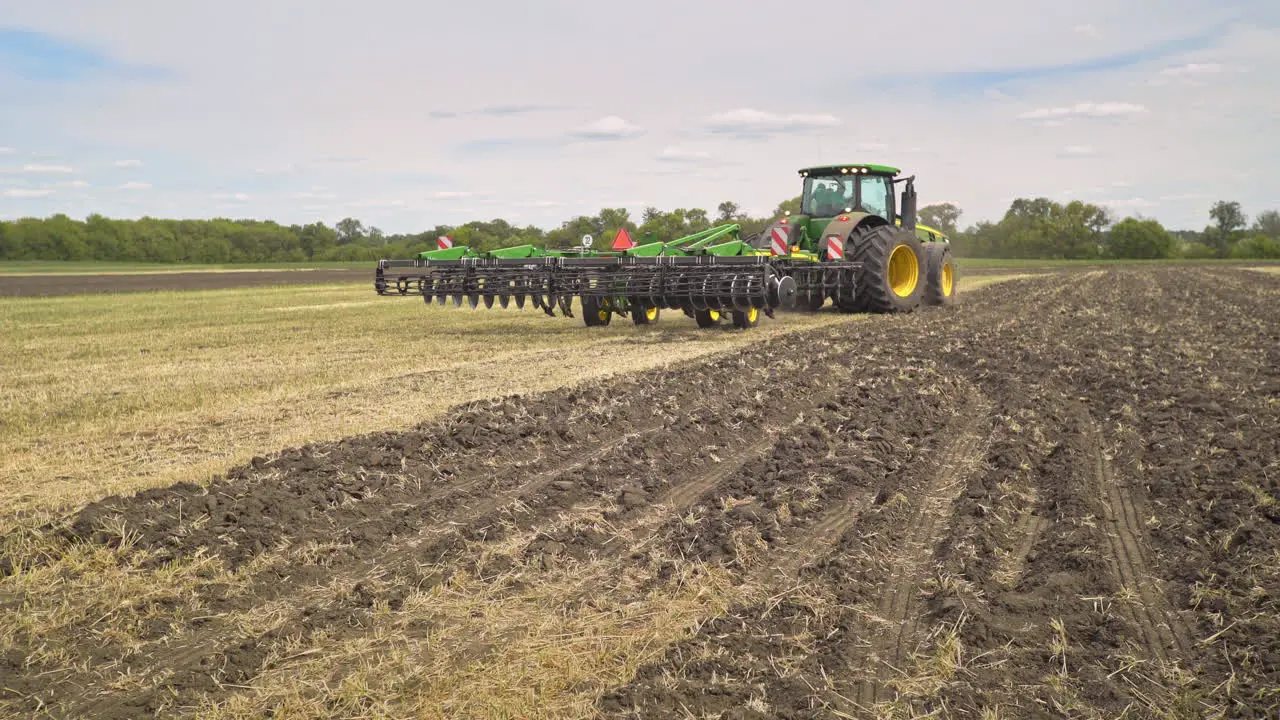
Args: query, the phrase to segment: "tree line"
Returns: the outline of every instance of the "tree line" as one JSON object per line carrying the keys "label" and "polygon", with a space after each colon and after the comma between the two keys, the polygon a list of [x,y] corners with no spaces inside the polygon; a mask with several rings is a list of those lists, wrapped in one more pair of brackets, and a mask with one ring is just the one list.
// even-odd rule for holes
{"label": "tree line", "polygon": [[[111,219],[94,213],[82,221],[64,215],[0,222],[0,260],[83,261],[226,264],[267,262],[370,261],[386,257],[403,257],[434,248],[441,234],[482,251],[525,243],[557,248],[578,246],[583,235],[592,235],[596,248],[607,248],[618,231],[625,228],[638,242],[648,238],[673,239],[728,222],[739,223],[747,235],[761,232],[784,211],[799,212],[800,196],[780,202],[769,217],[751,217],[732,201],[721,202],[714,213],[698,208],[646,209],[635,219],[625,208],[605,208],[593,216],[577,216],[548,231],[532,225],[519,226],[502,219],[436,226],[418,233],[388,234],[355,218],[345,218],[331,227],[323,223],[283,225],[272,221],[237,219],[185,220],[143,218],[135,220]],[[1239,202],[1219,200],[1209,212],[1211,222],[1201,231],[1169,231],[1153,219],[1129,216],[1117,222],[1106,208],[1079,201],[1059,203],[1046,198],[1018,198],[997,222],[983,220],[962,230],[957,226],[963,210],[953,204],[935,204],[920,208],[920,221],[946,232],[958,257],[1049,259],[1157,258],[1280,258],[1280,211],[1261,212],[1250,224]]]}

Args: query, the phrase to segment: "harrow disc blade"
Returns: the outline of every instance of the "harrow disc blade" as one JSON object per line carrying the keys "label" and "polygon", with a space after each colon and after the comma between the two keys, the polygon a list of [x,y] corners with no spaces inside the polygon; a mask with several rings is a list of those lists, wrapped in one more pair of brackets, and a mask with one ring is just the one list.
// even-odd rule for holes
{"label": "harrow disc blade", "polygon": [[491,295],[485,295],[483,299],[486,309],[492,309],[494,302],[495,298]]}
{"label": "harrow disc blade", "polygon": [[467,297],[469,305],[473,309],[477,309],[479,304],[479,295],[475,293],[470,293]]}
{"label": "harrow disc blade", "polygon": [[460,308],[462,306],[464,297],[461,293],[456,293],[452,296],[455,309],[456,308]]}
{"label": "harrow disc blade", "polygon": [[522,309],[525,307],[526,297],[523,293],[519,294],[516,294],[514,298],[518,309]]}

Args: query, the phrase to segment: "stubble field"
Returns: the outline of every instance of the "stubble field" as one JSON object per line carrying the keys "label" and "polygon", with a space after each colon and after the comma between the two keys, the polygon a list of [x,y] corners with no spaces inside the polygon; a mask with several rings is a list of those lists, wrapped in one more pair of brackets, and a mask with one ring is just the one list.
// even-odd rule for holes
{"label": "stubble field", "polygon": [[[0,708],[15,716],[90,717],[732,717],[1179,718],[1276,716],[1280,699],[1280,276],[1226,268],[1105,268],[1016,279],[965,292],[958,306],[896,317],[784,316],[769,337],[722,333],[714,349],[652,371],[590,376],[567,388],[529,387],[516,396],[478,399],[421,424],[263,452],[206,483],[187,482],[101,500],[90,476],[46,494],[41,476],[7,475],[4,493],[27,493],[23,512],[10,512],[0,565]],[[638,347],[655,352],[629,325],[598,348],[602,362],[629,363]],[[520,342],[553,328],[585,337],[579,323],[540,318]],[[418,327],[387,340],[422,343],[433,325],[420,318]],[[316,418],[345,412],[336,398],[310,405]],[[122,469],[115,487],[138,487]],[[513,376],[537,362],[508,362]]]}

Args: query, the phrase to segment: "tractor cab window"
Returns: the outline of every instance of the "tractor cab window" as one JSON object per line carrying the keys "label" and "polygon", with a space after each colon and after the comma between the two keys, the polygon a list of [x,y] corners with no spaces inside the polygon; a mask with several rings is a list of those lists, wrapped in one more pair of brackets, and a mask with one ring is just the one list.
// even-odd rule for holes
{"label": "tractor cab window", "polygon": [[853,205],[855,194],[853,178],[836,178],[810,177],[805,179],[802,201],[802,213],[812,217],[831,217],[837,215]]}
{"label": "tractor cab window", "polygon": [[886,177],[871,175],[863,175],[859,177],[861,194],[861,209],[866,212],[876,214],[889,220],[893,219],[890,212],[891,205],[891,186]]}

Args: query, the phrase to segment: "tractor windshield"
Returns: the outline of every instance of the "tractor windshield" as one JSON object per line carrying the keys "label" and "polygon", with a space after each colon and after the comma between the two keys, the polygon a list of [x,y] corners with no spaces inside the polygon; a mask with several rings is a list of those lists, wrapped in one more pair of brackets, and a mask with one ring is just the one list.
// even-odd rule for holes
{"label": "tractor windshield", "polygon": [[851,175],[832,177],[807,177],[804,182],[801,212],[809,217],[831,217],[842,214],[847,209],[872,213],[891,220],[892,206],[891,186],[887,178],[877,175]]}
{"label": "tractor windshield", "polygon": [[855,180],[851,177],[807,177],[805,181],[802,202],[802,213],[807,216],[820,217],[829,217],[837,215],[853,205],[855,197]]}

